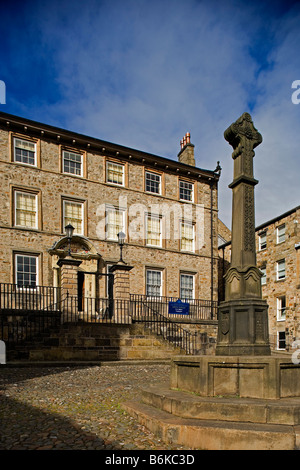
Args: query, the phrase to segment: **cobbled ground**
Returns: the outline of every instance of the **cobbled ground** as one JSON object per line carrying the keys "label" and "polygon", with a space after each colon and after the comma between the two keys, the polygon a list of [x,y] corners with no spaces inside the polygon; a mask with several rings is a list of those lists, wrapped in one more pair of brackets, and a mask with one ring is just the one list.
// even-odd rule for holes
{"label": "cobbled ground", "polygon": [[125,401],[141,400],[141,389],[151,385],[165,385],[169,383],[170,369],[169,365],[142,365],[108,365],[80,367],[0,367],[0,450],[190,450],[187,448],[165,444],[123,410],[122,405]]}

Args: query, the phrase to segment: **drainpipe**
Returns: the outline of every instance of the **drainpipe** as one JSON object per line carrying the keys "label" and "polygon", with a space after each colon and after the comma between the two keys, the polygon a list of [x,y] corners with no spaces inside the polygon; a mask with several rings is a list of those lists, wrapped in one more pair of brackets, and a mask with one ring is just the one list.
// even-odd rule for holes
{"label": "drainpipe", "polygon": [[210,209],[211,215],[211,310],[211,316],[213,319],[213,308],[212,310],[213,304],[213,290],[214,286],[213,271],[213,181],[212,179],[210,187],[211,193],[211,205]]}

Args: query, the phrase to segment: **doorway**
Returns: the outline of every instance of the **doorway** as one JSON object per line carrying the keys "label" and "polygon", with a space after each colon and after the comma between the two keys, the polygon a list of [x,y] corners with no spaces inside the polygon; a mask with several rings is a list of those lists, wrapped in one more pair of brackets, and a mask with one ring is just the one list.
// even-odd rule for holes
{"label": "doorway", "polygon": [[84,297],[85,291],[84,293],[85,283],[85,277],[84,272],[78,271],[78,276],[77,280],[78,284],[78,311],[83,311],[84,309],[83,303],[84,301]]}

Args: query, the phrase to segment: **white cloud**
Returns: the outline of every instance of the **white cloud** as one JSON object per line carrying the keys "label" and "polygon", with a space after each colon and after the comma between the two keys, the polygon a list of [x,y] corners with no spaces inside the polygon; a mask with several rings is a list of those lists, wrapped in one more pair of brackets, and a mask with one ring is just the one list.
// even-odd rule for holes
{"label": "white cloud", "polygon": [[291,103],[291,82],[300,78],[298,46],[299,42],[299,8],[277,17],[271,4],[252,2],[248,5],[233,0],[225,2],[188,0],[140,1],[129,0],[101,1],[71,2],[64,0],[50,3],[39,2],[35,5],[33,21],[40,43],[35,45],[37,51],[45,50],[55,77],[55,84],[60,93],[56,103],[30,103],[27,117],[43,121],[120,144],[176,159],[180,140],[188,130],[195,146],[196,164],[201,168],[214,169],[219,159],[223,169],[220,184],[219,202],[221,219],[230,227],[231,209],[231,191],[228,186],[232,179],[232,150],[223,137],[224,130],[244,112],[250,111],[255,125],[263,136],[263,144],[256,149],[255,176],[261,181],[256,188],[257,222],[262,222],[298,204],[299,195],[297,182],[299,137],[298,136],[300,107]]}

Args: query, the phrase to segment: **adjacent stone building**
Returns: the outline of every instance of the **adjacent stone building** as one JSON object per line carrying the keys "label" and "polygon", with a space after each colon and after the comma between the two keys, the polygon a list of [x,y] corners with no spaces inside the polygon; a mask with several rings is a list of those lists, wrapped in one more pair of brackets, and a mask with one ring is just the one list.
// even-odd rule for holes
{"label": "adjacent stone building", "polygon": [[[262,273],[262,290],[263,298],[267,300],[269,307],[269,328],[271,345],[273,349],[282,350],[291,350],[293,341],[300,339],[300,297],[299,293],[300,285],[300,230],[298,226],[300,222],[300,205],[285,213],[256,227],[256,242],[257,264]],[[227,243],[219,244],[219,300],[224,299],[223,275],[230,264],[230,234],[224,228],[221,222],[219,232],[223,241],[227,239]]]}
{"label": "adjacent stone building", "polygon": [[[121,259],[117,233],[125,233],[123,260],[132,267],[129,274],[131,293],[144,295],[217,300],[218,220],[218,182],[220,174],[219,165],[214,171],[195,168],[194,149],[188,132],[182,141],[177,161],[169,159],[8,114],[0,112],[0,164],[1,192],[0,223],[1,246],[0,255],[0,283],[32,286],[59,286],[61,282],[62,261],[70,250],[73,259],[78,261],[77,290],[80,297],[108,297],[107,277],[100,276]],[[75,228],[70,245],[65,230],[69,223]]]}

